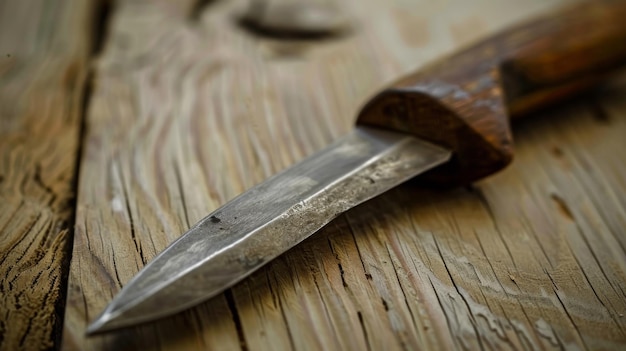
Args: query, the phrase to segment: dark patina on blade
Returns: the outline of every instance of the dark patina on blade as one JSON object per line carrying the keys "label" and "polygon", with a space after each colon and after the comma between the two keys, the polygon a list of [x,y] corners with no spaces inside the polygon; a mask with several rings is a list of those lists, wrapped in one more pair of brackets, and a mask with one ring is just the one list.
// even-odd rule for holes
{"label": "dark patina on blade", "polygon": [[447,161],[451,153],[447,150],[405,134],[360,127],[330,146],[245,192],[203,219],[161,253],[127,284],[86,331],[90,334],[107,331],[157,319],[184,310],[216,295],[243,279],[269,261],[301,242],[343,212],[423,172]]}

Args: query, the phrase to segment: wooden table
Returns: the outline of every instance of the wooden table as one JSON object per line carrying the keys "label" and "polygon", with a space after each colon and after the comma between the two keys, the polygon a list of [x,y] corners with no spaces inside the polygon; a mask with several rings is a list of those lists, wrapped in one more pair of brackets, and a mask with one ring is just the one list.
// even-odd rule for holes
{"label": "wooden table", "polygon": [[532,16],[567,1],[393,1],[353,0],[336,2],[351,21],[351,32],[327,39],[283,40],[262,36],[239,26],[237,14],[246,1],[78,1],[19,0],[0,4],[0,350],[64,348],[68,350],[171,349],[263,350],[538,349],[618,349],[626,347],[626,79],[617,77],[605,88],[515,124],[517,151],[515,163],[504,172],[469,187],[443,191],[409,183],[354,209],[232,289],[198,307],[156,323],[86,339],[85,327],[141,267],[198,219],[256,183],[322,147],[349,130],[358,107],[384,83],[513,22]]}

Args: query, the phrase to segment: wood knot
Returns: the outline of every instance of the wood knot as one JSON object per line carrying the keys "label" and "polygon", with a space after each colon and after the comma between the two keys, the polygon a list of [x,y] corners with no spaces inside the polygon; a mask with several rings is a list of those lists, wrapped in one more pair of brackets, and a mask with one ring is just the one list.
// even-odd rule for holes
{"label": "wood knot", "polygon": [[241,24],[256,34],[278,38],[307,38],[312,39],[333,36],[343,33],[348,27],[348,20],[337,7],[325,4],[308,2],[300,0],[292,2],[285,2],[273,0],[252,0],[247,10],[241,18]]}

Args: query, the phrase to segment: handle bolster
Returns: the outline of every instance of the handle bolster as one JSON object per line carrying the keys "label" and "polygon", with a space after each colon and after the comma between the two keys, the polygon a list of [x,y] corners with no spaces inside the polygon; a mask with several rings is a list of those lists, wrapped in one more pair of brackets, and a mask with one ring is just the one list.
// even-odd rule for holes
{"label": "handle bolster", "polygon": [[[450,184],[464,184],[480,179],[505,167],[511,162],[513,154],[511,135],[507,124],[494,124],[489,121],[501,120],[504,113],[504,104],[500,95],[496,94],[484,99],[471,99],[466,91],[457,86],[451,86],[439,81],[435,81],[427,84],[415,86],[410,89],[402,88],[398,89],[392,88],[384,91],[369,101],[359,115],[357,123],[409,133],[423,139],[453,150],[455,156],[445,165],[423,176],[431,182]],[[464,118],[459,118],[459,114],[465,114]]]}

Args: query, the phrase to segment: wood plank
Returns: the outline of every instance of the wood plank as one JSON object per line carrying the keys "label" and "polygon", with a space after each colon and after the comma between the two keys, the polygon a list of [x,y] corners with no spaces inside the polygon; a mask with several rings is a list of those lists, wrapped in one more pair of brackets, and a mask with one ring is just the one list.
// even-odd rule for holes
{"label": "wood plank", "polygon": [[0,1],[0,350],[35,350],[52,348],[58,340],[62,324],[65,288],[71,251],[72,228],[77,158],[82,115],[81,107],[85,91],[88,59],[92,50],[92,1]]}
{"label": "wood plank", "polygon": [[211,2],[200,8],[191,3],[119,1],[114,10],[110,36],[97,68],[98,78],[88,115],[87,143],[81,166],[75,240],[64,336],[64,349],[357,349],[505,349],[618,348],[624,345],[624,223],[624,157],[616,152],[626,147],[625,86],[588,101],[575,102],[518,124],[518,157],[513,167],[472,187],[447,191],[428,190],[409,183],[347,213],[225,294],[181,314],[156,323],[85,339],[85,326],[147,261],[204,215],[256,183],[329,143],[351,127],[357,107],[372,93],[388,81],[496,29],[554,6],[557,1],[538,3],[502,1],[395,2],[351,0],[336,3],[354,21],[352,33],[336,38],[289,41],[260,37],[236,25],[237,2]]}

